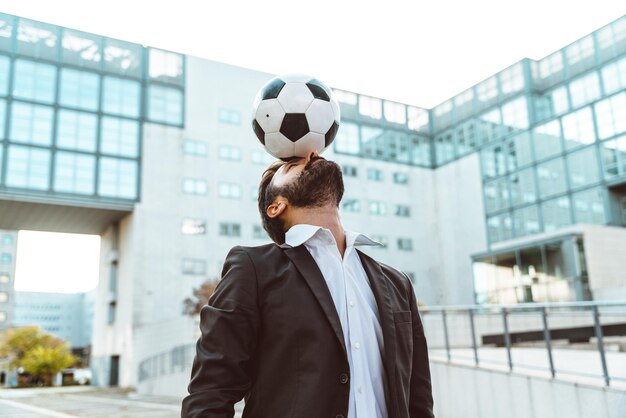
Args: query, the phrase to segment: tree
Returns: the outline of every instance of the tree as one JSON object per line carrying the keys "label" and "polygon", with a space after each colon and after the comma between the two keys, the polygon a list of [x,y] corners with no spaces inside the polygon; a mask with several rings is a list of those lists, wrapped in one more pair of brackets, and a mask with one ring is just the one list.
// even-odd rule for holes
{"label": "tree", "polygon": [[0,357],[10,358],[9,366],[16,369],[21,368],[35,378],[41,378],[47,386],[52,383],[52,377],[61,370],[74,364],[77,359],[72,356],[67,343],[51,335],[44,333],[37,325],[23,328],[12,329],[8,331],[6,337],[0,345]]}
{"label": "tree", "polygon": [[71,353],[67,343],[64,343],[55,347],[38,346],[29,351],[22,359],[22,366],[25,371],[34,377],[42,379],[44,386],[51,386],[53,382],[53,377],[62,370],[73,365],[77,359]]}
{"label": "tree", "polygon": [[190,316],[194,316],[199,314],[202,307],[207,303],[209,298],[213,293],[219,281],[216,279],[208,279],[207,281],[203,282],[199,288],[193,288],[193,296],[185,299],[183,302],[183,314]]}

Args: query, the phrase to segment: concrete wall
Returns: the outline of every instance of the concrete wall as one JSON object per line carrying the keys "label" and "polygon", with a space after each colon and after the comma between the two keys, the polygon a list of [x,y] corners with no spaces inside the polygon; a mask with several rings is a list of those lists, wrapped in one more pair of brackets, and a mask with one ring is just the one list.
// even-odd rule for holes
{"label": "concrete wall", "polygon": [[454,365],[432,361],[431,368],[436,418],[553,418],[557,417],[578,418],[596,417],[601,418],[624,418],[626,414],[626,392],[610,388],[590,386],[568,382],[521,375],[460,365]]}
{"label": "concrete wall", "polygon": [[437,169],[435,173],[435,197],[438,228],[437,233],[438,240],[425,240],[432,245],[436,243],[439,254],[438,259],[441,271],[437,277],[441,297],[434,303],[438,305],[457,304],[474,304],[474,291],[471,254],[487,250],[487,243],[479,154],[474,153],[466,157]]}
{"label": "concrete wall", "polygon": [[584,241],[587,267],[590,278],[589,282],[594,300],[626,300],[626,271],[625,267],[626,253],[626,228],[608,226],[584,225]]}

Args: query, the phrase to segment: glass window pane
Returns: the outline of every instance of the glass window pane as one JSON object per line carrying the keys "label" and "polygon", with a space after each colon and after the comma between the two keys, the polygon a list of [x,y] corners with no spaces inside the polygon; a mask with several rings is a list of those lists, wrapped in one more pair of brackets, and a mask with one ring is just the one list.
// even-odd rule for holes
{"label": "glass window pane", "polygon": [[382,115],[382,103],[380,99],[361,95],[359,98],[359,112],[361,115],[370,117],[376,119],[381,119]]}
{"label": "glass window pane", "polygon": [[487,218],[488,232],[489,240],[491,243],[506,240],[512,238],[512,225],[513,225],[511,216],[507,213],[493,216]]}
{"label": "glass window pane", "polygon": [[104,38],[104,67],[106,71],[138,78],[142,77],[142,61],[143,49],[141,45],[131,43],[115,39],[108,38]]}
{"label": "glass window pane", "polygon": [[521,97],[504,104],[502,107],[502,122],[507,132],[512,132],[521,129],[527,129],[529,124],[527,104],[526,97]]}
{"label": "glass window pane", "polygon": [[516,167],[523,166],[532,162],[533,160],[532,156],[531,141],[530,133],[527,131],[517,135],[511,139],[510,153],[510,157],[514,159],[513,165]]}
{"label": "glass window pane", "polygon": [[18,53],[35,57],[53,60],[57,60],[58,36],[58,27],[44,23],[32,21],[20,17],[17,32],[17,49]]}
{"label": "glass window pane", "polygon": [[514,173],[509,176],[510,192],[513,205],[517,205],[534,202],[537,198],[537,192],[533,167]]}
{"label": "glass window pane", "polygon": [[343,122],[340,129],[338,131],[334,143],[334,150],[339,153],[355,154],[359,154],[360,152],[359,132],[358,125],[350,122]]}
{"label": "glass window pane", "polygon": [[539,214],[536,204],[513,211],[513,220],[515,227],[515,233],[516,237],[519,237],[540,232]]}
{"label": "glass window pane", "polygon": [[8,155],[7,172],[6,182],[7,186],[36,189],[41,190],[47,190],[48,186],[50,165],[50,151],[38,148],[23,146],[13,145],[9,147]]}
{"label": "glass window pane", "polygon": [[487,143],[498,139],[505,134],[503,129],[500,108],[495,108],[480,115],[477,120],[478,126],[478,143]]}
{"label": "glass window pane", "polygon": [[101,124],[101,138],[100,151],[104,153],[130,157],[137,157],[139,152],[138,150],[139,138],[139,124],[135,121],[111,117],[103,117]]}
{"label": "glass window pane", "polygon": [[536,127],[533,131],[533,141],[535,157],[538,160],[553,156],[562,152],[561,133],[561,126],[559,120],[555,120]]}
{"label": "glass window pane", "polygon": [[2,99],[0,99],[0,139],[4,138],[5,134],[5,130],[6,110],[6,101]]}
{"label": "glass window pane", "polygon": [[11,114],[12,112],[10,140],[19,142],[43,145],[50,145],[52,140],[53,110],[51,107],[39,105],[28,104],[14,101],[12,105]]}
{"label": "glass window pane", "polygon": [[150,85],[148,91],[148,117],[151,121],[179,125],[183,123],[183,97],[182,92],[178,89],[154,85]]}
{"label": "glass window pane", "polygon": [[488,106],[496,100],[498,95],[497,78],[494,76],[482,82],[475,87],[478,100],[480,103],[480,107],[484,108]]}
{"label": "glass window pane", "polygon": [[387,156],[390,160],[405,163],[410,162],[410,153],[411,139],[410,135],[404,132],[388,130],[385,131],[387,148],[388,153]]}
{"label": "glass window pane", "polygon": [[98,109],[100,77],[97,74],[65,68],[61,69],[60,86],[60,95],[59,100],[62,105],[96,111]]}
{"label": "glass window pane", "polygon": [[407,124],[409,129],[422,132],[429,133],[429,114],[428,110],[415,107],[409,105],[407,109],[408,120]]}
{"label": "glass window pane", "polygon": [[576,108],[595,100],[600,97],[600,91],[599,78],[597,72],[594,71],[571,82],[570,83],[569,87],[572,107]]}
{"label": "glass window pane", "polygon": [[[10,71],[10,60],[7,56],[0,55],[0,95],[5,97],[8,93],[8,83]],[[0,17],[0,19],[0,25],[2,22]],[[0,29],[1,31],[1,26]]]}
{"label": "glass window pane", "polygon": [[601,188],[594,188],[572,194],[572,198],[574,207],[574,212],[576,223],[606,224],[606,219],[603,201],[603,193]]}
{"label": "glass window pane", "polygon": [[15,75],[13,93],[15,97],[20,98],[48,103],[54,102],[55,98],[56,74],[56,68],[52,65],[17,59],[15,63]]}
{"label": "glass window pane", "polygon": [[596,154],[595,147],[588,147],[568,155],[567,160],[569,168],[570,182],[570,187],[575,188],[592,184],[599,181],[600,177]]}
{"label": "glass window pane", "polygon": [[428,167],[432,167],[431,156],[431,141],[427,138],[418,136],[414,136],[412,141],[411,158],[411,162],[414,164],[423,166]]}
{"label": "glass window pane", "polygon": [[55,158],[54,191],[66,192],[82,194],[93,194],[95,186],[95,156],[69,152],[57,151]]}
{"label": "glass window pane", "polygon": [[503,71],[499,74],[500,80],[500,84],[503,95],[515,93],[523,89],[524,85],[524,77],[522,64],[521,62],[514,65]]}
{"label": "glass window pane", "polygon": [[102,108],[104,112],[122,115],[132,117],[138,117],[140,110],[140,83],[135,81],[111,77],[106,76],[103,82],[103,101]]}
{"label": "glass window pane", "polygon": [[550,200],[542,203],[542,212],[544,224],[544,230],[547,232],[553,231],[562,227],[572,224],[569,197],[565,196]]}
{"label": "glass window pane", "polygon": [[96,150],[97,122],[97,118],[95,114],[60,109],[58,114],[57,135],[57,146],[61,148],[66,148],[92,152]]}
{"label": "glass window pane", "polygon": [[486,148],[481,151],[481,161],[483,177],[494,177],[505,174],[507,169],[505,144],[500,145],[489,148]]}
{"label": "glass window pane", "polygon": [[13,16],[1,13],[0,14],[0,49],[6,51],[10,50],[11,46],[17,19]]}
{"label": "glass window pane", "polygon": [[602,142],[603,165],[605,179],[620,175],[626,174],[626,136],[625,136],[612,140]]}
{"label": "glass window pane", "polygon": [[564,166],[562,157],[537,165],[537,173],[539,185],[540,197],[545,197],[565,192],[566,188],[565,173]]}
{"label": "glass window pane", "polygon": [[565,145],[566,149],[571,149],[585,144],[589,144],[595,142],[595,135],[593,118],[590,106],[564,116],[562,117],[563,134],[565,141]]}
{"label": "glass window pane", "polygon": [[626,56],[617,61],[606,65],[602,70],[602,77],[604,92],[607,95],[626,87]]}
{"label": "glass window pane", "polygon": [[406,109],[405,105],[398,103],[388,101],[384,101],[384,116],[386,121],[401,124],[406,124]]}
{"label": "glass window pane", "polygon": [[507,180],[506,178],[501,178],[496,180],[490,181],[484,184],[485,205],[487,213],[490,213],[504,209],[509,207],[509,194]]}
{"label": "glass window pane", "polygon": [[63,31],[62,50],[62,58],[64,62],[70,63],[79,66],[97,69],[101,68],[102,54],[101,48],[102,38],[96,35],[65,28]]}
{"label": "glass window pane", "polygon": [[130,160],[102,157],[99,162],[99,175],[98,194],[102,196],[106,196],[133,199],[136,199],[137,177],[137,162]]}
{"label": "glass window pane", "polygon": [[609,98],[602,100],[595,105],[596,115],[596,120],[598,128],[598,134],[601,139],[607,138],[621,133],[626,132],[626,92],[622,92]]}
{"label": "glass window pane", "polygon": [[180,85],[182,84],[183,66],[183,56],[172,52],[151,48],[149,50],[149,74],[151,78],[162,82]]}

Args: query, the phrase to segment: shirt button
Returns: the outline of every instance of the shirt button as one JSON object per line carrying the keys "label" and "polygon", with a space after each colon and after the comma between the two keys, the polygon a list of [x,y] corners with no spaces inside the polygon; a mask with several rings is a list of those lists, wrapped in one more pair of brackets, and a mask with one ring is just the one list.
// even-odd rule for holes
{"label": "shirt button", "polygon": [[349,304],[351,307],[355,307],[353,306],[355,305],[353,301],[350,301]]}
{"label": "shirt button", "polygon": [[358,342],[357,341],[354,345],[355,349],[359,350],[358,349],[360,348],[360,343]]}
{"label": "shirt button", "polygon": [[359,387],[358,389],[358,393],[361,394],[362,394],[362,387]]}
{"label": "shirt button", "polygon": [[346,373],[342,373],[340,376],[340,382],[341,384],[345,384],[347,383],[349,379],[347,374]]}

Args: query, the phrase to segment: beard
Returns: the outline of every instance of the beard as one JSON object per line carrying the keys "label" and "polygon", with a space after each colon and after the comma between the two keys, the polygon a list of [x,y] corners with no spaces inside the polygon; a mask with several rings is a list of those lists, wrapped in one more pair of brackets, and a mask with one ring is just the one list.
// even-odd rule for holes
{"label": "beard", "polygon": [[311,208],[332,205],[338,207],[344,192],[344,187],[342,174],[340,166],[336,163],[319,156],[314,156],[307,162],[300,175],[292,182],[277,188],[276,192],[287,199],[289,203],[295,207],[306,208]]}

